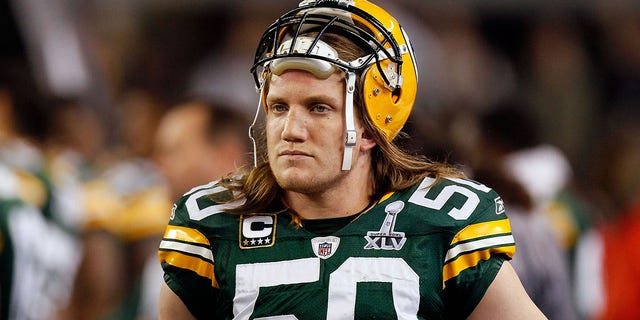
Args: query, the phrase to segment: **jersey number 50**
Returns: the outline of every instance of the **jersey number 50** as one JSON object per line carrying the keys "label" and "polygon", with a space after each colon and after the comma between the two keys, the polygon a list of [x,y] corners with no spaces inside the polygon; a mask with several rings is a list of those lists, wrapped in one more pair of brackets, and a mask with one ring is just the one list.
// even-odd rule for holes
{"label": "jersey number 50", "polygon": [[[416,319],[419,303],[419,277],[402,258],[376,258],[350,257],[343,264],[330,274],[328,293],[327,319],[351,319],[355,318],[356,290],[358,282],[381,282],[392,283],[392,292],[394,305],[397,316],[401,319]],[[236,270],[236,289],[234,301],[234,319],[249,319],[254,310],[260,288],[281,285],[307,283],[318,281],[320,274],[320,258],[306,258],[286,261],[237,265]],[[298,319],[293,315],[282,315],[255,319],[265,320],[270,319],[287,320]],[[269,273],[269,277],[259,276]]]}

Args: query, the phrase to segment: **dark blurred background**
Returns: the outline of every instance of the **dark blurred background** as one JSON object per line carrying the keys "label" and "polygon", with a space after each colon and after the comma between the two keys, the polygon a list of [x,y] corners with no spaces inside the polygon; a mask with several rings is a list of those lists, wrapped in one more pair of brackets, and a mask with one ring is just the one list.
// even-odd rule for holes
{"label": "dark blurred background", "polygon": [[[622,121],[636,119],[638,115],[640,54],[639,5],[636,1],[465,1],[450,2],[403,0],[383,4],[402,22],[412,38],[418,56],[421,89],[414,122],[430,121],[445,114],[482,112],[506,97],[516,97],[530,109],[545,141],[554,144],[567,154],[579,177],[587,176],[601,139]],[[264,27],[274,20],[280,12],[295,5],[298,1],[258,0],[230,1],[179,1],[141,0],[136,1],[60,0],[42,2],[30,0],[13,1],[3,0],[1,9],[1,55],[27,58],[36,75],[42,90],[55,95],[79,97],[107,119],[115,120],[117,107],[133,90],[143,90],[164,105],[169,105],[194,91],[241,102],[250,111],[256,101],[248,71],[252,61],[254,47]]]}
{"label": "dark blurred background", "polygon": [[[640,197],[640,2],[629,0],[554,1],[536,0],[514,1],[489,0],[445,1],[397,0],[377,1],[400,21],[413,41],[419,72],[419,96],[406,129],[408,146],[434,160],[452,162],[473,176],[499,155],[544,146],[549,153],[521,153],[506,165],[535,198],[538,194],[557,205],[561,190],[571,194],[572,212],[551,222],[569,255],[574,282],[574,252],[585,233],[617,222]],[[240,1],[198,0],[0,0],[0,57],[5,65],[25,65],[35,82],[32,95],[42,97],[41,107],[28,112],[31,119],[46,119],[57,134],[68,132],[68,143],[90,159],[114,159],[126,153],[149,159],[155,126],[163,114],[188,96],[228,104],[250,116],[258,101],[249,72],[256,44],[265,27],[298,2],[291,0],[244,0]],[[77,103],[94,120],[60,120],[51,125],[63,101]],[[583,316],[592,318],[604,298],[579,297],[578,307]],[[103,170],[98,164],[90,170]]]}

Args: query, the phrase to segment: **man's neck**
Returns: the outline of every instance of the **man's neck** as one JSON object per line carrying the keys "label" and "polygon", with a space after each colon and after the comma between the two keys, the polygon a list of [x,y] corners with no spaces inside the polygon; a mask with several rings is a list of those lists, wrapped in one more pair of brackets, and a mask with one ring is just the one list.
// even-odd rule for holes
{"label": "man's neck", "polygon": [[361,211],[370,205],[371,201],[370,189],[364,184],[357,186],[352,186],[323,191],[324,192],[306,194],[290,191],[285,192],[285,199],[287,206],[297,213],[301,219],[318,219],[337,218],[349,216]]}

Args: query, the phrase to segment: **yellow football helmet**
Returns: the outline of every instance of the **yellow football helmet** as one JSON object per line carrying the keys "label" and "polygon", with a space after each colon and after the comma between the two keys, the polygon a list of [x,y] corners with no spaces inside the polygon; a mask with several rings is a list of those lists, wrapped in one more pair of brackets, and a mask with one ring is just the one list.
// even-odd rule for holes
{"label": "yellow football helmet", "polygon": [[[279,59],[288,58],[289,62],[280,68],[296,68],[308,70],[319,76],[314,70],[326,70],[327,63],[349,72],[361,75],[363,84],[361,89],[364,106],[370,118],[376,126],[383,131],[389,141],[393,139],[403,127],[409,116],[415,100],[417,87],[417,72],[413,50],[406,34],[396,19],[383,9],[367,0],[305,0],[300,3],[299,7],[284,14],[264,32],[257,49],[252,70],[257,86],[260,90],[264,81],[266,68],[273,69]],[[352,61],[344,61],[333,55],[333,51],[322,44],[321,39],[324,33],[336,33],[346,36],[365,51],[366,55]],[[318,32],[312,39],[304,38],[304,34],[313,31]],[[305,67],[303,61],[314,59]]]}

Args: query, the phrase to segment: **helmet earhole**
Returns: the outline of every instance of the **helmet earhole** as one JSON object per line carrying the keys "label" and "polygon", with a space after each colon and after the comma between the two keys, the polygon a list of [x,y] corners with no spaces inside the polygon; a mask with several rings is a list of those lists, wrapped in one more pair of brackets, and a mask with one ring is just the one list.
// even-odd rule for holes
{"label": "helmet earhole", "polygon": [[392,99],[393,103],[397,103],[399,101],[401,93],[401,88],[396,88],[392,93]]}

